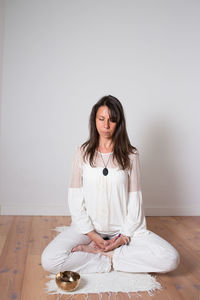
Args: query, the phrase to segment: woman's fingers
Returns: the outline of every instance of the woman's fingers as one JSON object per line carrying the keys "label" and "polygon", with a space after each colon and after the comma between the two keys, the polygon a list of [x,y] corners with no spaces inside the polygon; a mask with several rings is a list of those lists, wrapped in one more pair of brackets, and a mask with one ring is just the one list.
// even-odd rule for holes
{"label": "woman's fingers", "polygon": [[91,244],[92,247],[98,250],[105,251],[105,252],[110,251],[124,244],[124,242],[121,237],[116,236],[113,238],[109,240],[104,240],[100,235],[96,234],[92,237],[92,243],[94,244]]}
{"label": "woman's fingers", "polygon": [[118,238],[118,236],[117,236],[110,240],[112,242],[110,243],[114,243]]}
{"label": "woman's fingers", "polygon": [[101,248],[99,249],[104,249],[108,246],[107,242],[100,242],[102,243],[97,243],[97,247]]}
{"label": "woman's fingers", "polygon": [[[104,240],[100,235],[96,235],[93,239],[94,244],[94,248],[97,249],[105,251],[109,251],[110,249],[114,249],[115,248],[119,246],[114,244],[119,238],[120,237],[116,236],[113,238],[109,240]],[[113,244],[115,246],[111,248],[110,248]],[[109,249],[109,250],[105,250],[105,249]]]}
{"label": "woman's fingers", "polygon": [[108,240],[103,240],[101,244],[97,245],[97,248],[103,250],[108,248],[106,247],[109,247],[113,245],[118,238],[117,236],[112,239]]}
{"label": "woman's fingers", "polygon": [[94,246],[95,249],[100,250],[105,250],[100,247],[96,245],[97,246]]}
{"label": "woman's fingers", "polygon": [[117,236],[107,241],[107,246],[113,245],[114,242],[115,244],[115,241],[120,237]]}
{"label": "woman's fingers", "polygon": [[98,248],[102,249],[102,247],[101,247],[97,244],[93,246],[95,247],[93,248]]}
{"label": "woman's fingers", "polygon": [[110,251],[118,247],[118,246],[115,245],[115,244],[111,244],[113,245],[110,245],[103,250],[107,252],[108,251]]}
{"label": "woman's fingers", "polygon": [[107,252],[108,251],[110,251],[122,245],[123,243],[123,241],[119,238],[115,240],[111,245],[108,246],[103,250]]}

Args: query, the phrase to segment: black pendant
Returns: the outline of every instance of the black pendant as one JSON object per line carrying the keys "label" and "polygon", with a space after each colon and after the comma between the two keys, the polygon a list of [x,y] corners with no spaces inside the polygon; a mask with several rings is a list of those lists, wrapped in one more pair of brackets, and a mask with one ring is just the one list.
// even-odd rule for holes
{"label": "black pendant", "polygon": [[106,176],[107,176],[108,172],[108,170],[109,169],[105,168],[103,170],[103,175]]}

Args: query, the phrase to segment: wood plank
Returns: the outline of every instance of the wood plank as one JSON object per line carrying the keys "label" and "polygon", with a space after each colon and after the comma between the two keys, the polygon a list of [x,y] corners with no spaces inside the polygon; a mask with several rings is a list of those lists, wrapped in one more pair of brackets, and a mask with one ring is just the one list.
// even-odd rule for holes
{"label": "wood plank", "polygon": [[200,248],[200,226],[189,226],[189,223],[187,222],[188,225],[187,225],[179,220],[179,217],[170,217],[158,217],[158,219],[156,219],[160,221],[160,224],[161,228],[168,226],[171,230],[175,228],[175,233],[183,239],[188,244],[186,245],[192,249],[190,250],[194,250],[194,252],[198,251]]}
{"label": "wood plank", "polygon": [[15,216],[3,249],[2,254],[0,258],[0,262],[1,270],[0,268],[1,278],[1,285],[3,290],[1,292],[1,300],[14,299],[20,299],[21,291],[21,287],[23,279],[27,250],[28,241],[31,227],[32,217],[28,216]]}
{"label": "wood plank", "polygon": [[7,238],[8,236],[8,234],[14,218],[13,216],[1,216],[0,221],[0,255],[1,255]]}
{"label": "wood plank", "polygon": [[[50,241],[59,233],[53,230],[57,226],[65,226],[71,224],[71,218],[65,216],[61,217],[45,216],[0,216],[0,249],[2,249],[2,254],[0,259],[1,293],[1,300],[13,299],[30,300],[35,299],[50,300],[57,300],[58,295],[48,295],[44,290],[45,284],[48,280],[47,275],[50,274],[42,269],[41,262],[41,255],[43,250]],[[156,290],[153,297],[149,296],[147,292],[131,293],[131,299],[180,300],[200,300],[200,281],[198,269],[200,264],[199,251],[198,253],[199,241],[198,237],[199,233],[200,217],[194,217],[146,217],[148,230],[151,230],[165,239],[169,242],[177,249],[181,256],[181,262],[178,268],[172,272],[164,273],[149,273],[153,276],[156,276],[156,280],[160,282],[163,288],[162,290]],[[115,293],[111,293],[111,300],[129,300],[128,293],[117,293],[117,298]],[[99,294],[89,294],[88,300],[99,300]],[[85,300],[85,294],[73,296],[73,300]],[[102,300],[108,299],[108,293],[102,293]],[[68,299],[69,295],[63,295],[61,300]]]}
{"label": "wood plank", "polygon": [[[41,256],[44,249],[48,244],[59,232],[51,230],[58,226],[65,226],[70,222],[69,218],[67,221],[66,217],[60,217],[40,216],[36,216],[33,220],[31,229],[31,233],[29,241],[29,246],[27,256],[26,266],[24,275],[24,279],[22,289],[22,295],[21,300],[25,300],[29,299],[30,300],[41,299],[45,300],[50,299],[52,300],[57,299],[57,295],[48,295],[45,290],[45,284],[49,279],[47,276],[50,274],[44,270],[41,265]],[[30,290],[30,281],[32,282]],[[34,275],[37,274],[37,276]]]}
{"label": "wood plank", "polygon": [[[184,252],[184,258],[185,256],[184,263],[188,262],[188,266],[191,270],[192,267],[192,271],[194,275],[199,281],[200,279],[200,269],[199,269],[197,264],[200,263],[200,256],[194,251],[199,248],[191,245],[195,243],[195,240],[193,239],[192,243],[190,239],[188,242],[188,236],[186,228],[182,226],[181,230],[180,228],[179,230],[179,226],[181,226],[178,221],[171,217],[172,222],[171,223],[167,223],[166,221],[166,217],[156,217],[158,221],[160,221],[161,227],[160,225],[160,229],[164,234],[164,230],[167,230],[167,234],[169,242],[176,248],[179,249]],[[155,222],[155,219],[152,221]]]}
{"label": "wood plank", "polygon": [[24,278],[22,286],[22,291],[21,300],[25,300],[29,299],[30,300],[41,299],[46,300],[50,299],[54,300],[58,299],[56,295],[47,295],[45,291],[45,282],[49,280],[45,277],[50,274],[44,270],[41,265],[41,256],[42,252],[46,246],[51,240],[54,233],[50,231],[51,225],[51,221],[54,217],[39,216],[33,217],[33,219],[29,241],[29,245],[28,250],[26,263],[25,267]]}
{"label": "wood plank", "polygon": [[196,255],[200,256],[200,217],[195,216],[194,218],[190,216],[186,217],[173,217],[180,222],[178,223],[181,224],[184,226],[186,234],[188,234],[187,240],[190,242],[190,246],[194,247]]}
{"label": "wood plank", "polygon": [[194,228],[198,228],[199,231],[200,227],[200,216],[178,216],[176,217],[177,216],[173,217],[174,219],[178,220],[179,223],[182,223],[186,225],[191,226],[191,228],[196,229]]}
{"label": "wood plank", "polygon": [[[181,261],[179,267],[175,270],[171,272],[167,273],[169,275],[160,274],[159,277],[167,281],[169,290],[169,284],[175,286],[179,292],[185,300],[192,299],[198,299],[200,292],[198,288],[199,284],[197,265],[199,262],[194,255],[194,253],[188,247],[186,239],[182,239],[183,231],[181,235],[176,233],[176,230],[174,230],[174,225],[178,226],[177,221],[173,220],[173,216],[171,224],[166,221],[166,217],[155,217],[157,218],[152,218],[150,222],[152,231],[154,232],[172,244],[176,248],[179,253],[181,257]],[[168,283],[170,278],[171,283],[172,284]],[[179,243],[182,241],[183,245]],[[164,220],[164,227],[163,224],[163,218]],[[193,271],[196,270],[196,272]]]}

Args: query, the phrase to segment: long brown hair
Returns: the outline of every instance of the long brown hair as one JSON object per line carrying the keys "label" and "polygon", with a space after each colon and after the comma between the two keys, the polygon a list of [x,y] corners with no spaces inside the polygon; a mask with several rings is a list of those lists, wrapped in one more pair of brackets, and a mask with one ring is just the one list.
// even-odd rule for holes
{"label": "long brown hair", "polygon": [[84,162],[86,157],[89,157],[89,162],[92,167],[94,167],[93,160],[95,154],[95,150],[99,147],[99,134],[96,127],[96,115],[97,111],[100,106],[106,106],[109,108],[110,116],[111,120],[117,123],[115,130],[113,134],[112,139],[114,145],[113,154],[113,159],[115,158],[123,170],[130,167],[130,163],[129,154],[137,151],[137,148],[131,145],[127,132],[126,128],[126,124],[123,107],[120,101],[112,95],[103,96],[92,108],[89,120],[89,124],[90,136],[88,140],[81,145],[83,152],[83,156]]}

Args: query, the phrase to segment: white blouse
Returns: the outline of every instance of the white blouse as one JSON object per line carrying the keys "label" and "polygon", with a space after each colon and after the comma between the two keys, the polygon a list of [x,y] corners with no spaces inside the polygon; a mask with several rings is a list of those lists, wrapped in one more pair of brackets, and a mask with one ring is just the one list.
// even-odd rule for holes
{"label": "white blouse", "polygon": [[[140,173],[139,152],[137,151],[129,155],[131,162],[131,169],[121,170],[115,158],[113,161],[113,152],[105,153],[95,152],[95,167],[91,167],[88,160],[84,163],[82,149],[77,145],[73,157],[71,173],[71,179],[68,191],[68,198],[69,208],[72,219],[72,224],[74,224],[79,232],[85,234],[93,230],[105,234],[113,234],[120,233],[131,237],[136,235],[147,234],[150,232],[146,227],[146,221],[142,201],[142,193],[140,183]],[[108,170],[108,175],[104,176],[102,172],[105,164]]]}

